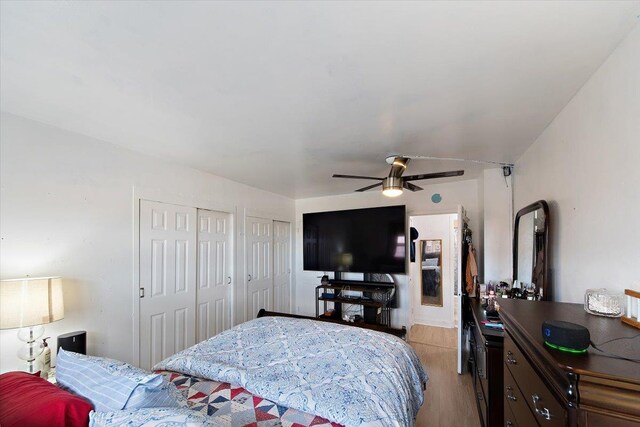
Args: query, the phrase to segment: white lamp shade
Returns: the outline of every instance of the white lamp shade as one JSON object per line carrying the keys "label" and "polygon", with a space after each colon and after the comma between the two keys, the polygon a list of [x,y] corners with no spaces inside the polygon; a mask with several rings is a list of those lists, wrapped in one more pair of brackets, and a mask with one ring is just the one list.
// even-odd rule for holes
{"label": "white lamp shade", "polygon": [[64,317],[64,310],[62,286],[62,281],[60,277],[46,277],[44,278],[26,278],[0,281],[0,329],[6,329],[27,327],[44,324],[59,320]]}

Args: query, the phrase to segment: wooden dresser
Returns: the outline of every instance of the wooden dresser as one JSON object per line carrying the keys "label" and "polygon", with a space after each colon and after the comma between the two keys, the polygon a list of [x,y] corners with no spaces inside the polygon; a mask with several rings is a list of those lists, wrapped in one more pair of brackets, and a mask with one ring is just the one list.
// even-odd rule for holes
{"label": "wooden dresser", "polygon": [[485,312],[479,299],[469,298],[469,308],[471,313],[469,325],[469,332],[471,353],[469,361],[474,387],[476,401],[482,427],[498,427],[503,425],[503,331],[485,327],[482,322],[487,320]]}
{"label": "wooden dresser", "polygon": [[[541,326],[544,320],[561,320],[581,324],[589,329],[592,341],[597,344],[617,337],[630,337],[637,335],[640,331],[624,324],[620,320],[594,316],[585,312],[582,305],[550,302],[534,302],[523,300],[500,300],[500,313],[506,332],[504,338],[504,425],[525,427],[532,426],[552,426],[614,427],[640,426],[640,363],[606,357],[591,348],[584,354],[571,354],[549,348],[543,344]],[[640,358],[640,337],[633,339],[618,340],[601,346],[604,350],[629,358]]]}

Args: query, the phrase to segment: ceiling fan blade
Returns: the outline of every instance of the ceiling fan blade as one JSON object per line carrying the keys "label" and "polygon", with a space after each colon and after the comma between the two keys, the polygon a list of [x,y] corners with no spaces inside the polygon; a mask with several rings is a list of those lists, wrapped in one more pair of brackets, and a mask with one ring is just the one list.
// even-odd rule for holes
{"label": "ceiling fan blade", "polygon": [[357,192],[363,192],[372,189],[376,187],[378,187],[382,185],[382,183],[378,183],[368,186],[355,190]]}
{"label": "ceiling fan blade", "polygon": [[456,171],[451,171],[434,173],[426,174],[412,175],[403,177],[403,180],[406,181],[418,180],[429,179],[459,176],[464,175],[464,170],[458,170]]}
{"label": "ceiling fan blade", "polygon": [[405,171],[410,160],[410,159],[403,157],[397,157],[392,160],[391,166],[391,170],[388,177],[400,178]]}
{"label": "ceiling fan blade", "polygon": [[424,189],[420,187],[409,182],[404,181],[403,184],[403,186],[404,188],[415,192],[416,191],[420,191]]}
{"label": "ceiling fan blade", "polygon": [[359,179],[366,179],[377,180],[381,181],[385,179],[383,178],[365,176],[349,175],[337,174],[333,174],[332,177],[335,178],[340,178]]}

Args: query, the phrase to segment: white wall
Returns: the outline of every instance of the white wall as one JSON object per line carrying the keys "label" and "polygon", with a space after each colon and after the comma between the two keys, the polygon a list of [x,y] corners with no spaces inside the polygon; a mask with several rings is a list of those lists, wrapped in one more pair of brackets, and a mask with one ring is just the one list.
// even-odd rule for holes
{"label": "white wall", "polygon": [[[46,334],[54,337],[50,342],[55,348],[55,335],[76,330],[88,330],[88,352],[132,362],[133,322],[133,189],[183,200],[204,201],[209,205],[230,207],[236,211],[236,279],[244,279],[243,239],[244,214],[248,209],[250,213],[294,222],[294,204],[293,200],[205,173],[159,160],[80,135],[7,114],[2,114],[0,141],[1,202],[0,211],[0,266],[2,278],[51,275],[61,275],[63,279],[66,315],[63,320],[46,326]],[[5,330],[0,332],[0,371],[24,368],[15,355],[18,345],[15,330]],[[244,316],[236,309],[236,322]],[[240,294],[238,308],[243,308]]]}
{"label": "white wall", "polygon": [[619,290],[631,287],[635,281],[635,289],[640,289],[638,263],[640,259],[640,119],[640,24],[629,35],[567,105],[516,164],[514,179],[515,211],[539,199],[546,199],[550,205],[550,280],[553,300],[580,303],[587,288],[600,287]]}
{"label": "white wall", "polygon": [[482,258],[484,266],[484,282],[505,280],[510,283],[512,276],[512,245],[513,235],[512,192],[513,186],[511,176],[505,178],[501,167],[483,170],[483,219],[484,249]]}
{"label": "white wall", "polygon": [[[383,196],[381,191],[374,191],[316,198],[295,200],[296,212],[295,241],[295,292],[292,307],[298,314],[315,315],[315,288],[320,282],[321,272],[303,271],[302,246],[302,213],[396,205],[407,205],[407,216],[431,213],[455,213],[459,204],[464,205],[470,220],[470,226],[474,232],[474,239],[482,225],[479,221],[477,179],[449,183],[426,185],[426,181],[419,184],[425,190],[413,193],[405,191],[403,195],[397,198],[390,198]],[[409,326],[410,300],[407,275],[393,275],[398,286],[399,298],[399,308],[392,311],[392,327]],[[442,201],[436,204],[431,201],[431,197],[435,192],[442,195]],[[482,245],[478,244],[478,250],[482,251]]]}

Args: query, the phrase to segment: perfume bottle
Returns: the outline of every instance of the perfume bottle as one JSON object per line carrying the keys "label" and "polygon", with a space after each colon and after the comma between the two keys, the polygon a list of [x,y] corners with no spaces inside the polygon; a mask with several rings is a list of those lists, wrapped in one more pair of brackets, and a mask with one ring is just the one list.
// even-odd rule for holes
{"label": "perfume bottle", "polygon": [[496,311],[496,307],[495,303],[496,301],[496,297],[495,293],[493,289],[492,288],[489,292],[486,310],[487,313],[495,312]]}

